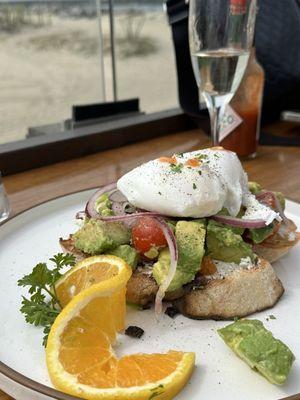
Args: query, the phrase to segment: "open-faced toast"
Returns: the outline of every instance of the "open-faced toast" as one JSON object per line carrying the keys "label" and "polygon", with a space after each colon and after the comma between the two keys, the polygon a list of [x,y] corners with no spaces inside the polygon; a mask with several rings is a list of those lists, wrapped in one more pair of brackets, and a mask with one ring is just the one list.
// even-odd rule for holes
{"label": "open-faced toast", "polygon": [[[173,292],[166,293],[165,300],[174,301],[174,305],[184,314],[190,317],[200,319],[230,319],[237,317],[245,316],[272,306],[278,301],[284,291],[281,281],[277,277],[275,272],[271,265],[267,260],[259,259],[256,264],[233,270],[230,268],[226,274],[217,272],[209,276],[203,276],[180,290]],[[127,285],[127,301],[139,305],[144,306],[154,301],[158,288],[157,284],[152,276],[151,268],[137,268],[133,273]],[[80,259],[89,255],[77,251],[71,236],[69,239],[60,241],[64,251],[70,252]]]}

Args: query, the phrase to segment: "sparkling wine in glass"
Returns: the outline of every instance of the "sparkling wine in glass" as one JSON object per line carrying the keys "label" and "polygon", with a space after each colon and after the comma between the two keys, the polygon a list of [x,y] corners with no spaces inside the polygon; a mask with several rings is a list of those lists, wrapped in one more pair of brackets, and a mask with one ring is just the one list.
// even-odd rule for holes
{"label": "sparkling wine in glass", "polygon": [[226,105],[230,102],[242,79],[247,65],[252,44],[256,12],[256,0],[190,0],[189,11],[189,40],[193,69],[200,93],[204,98],[210,114],[212,139],[214,147],[219,144],[219,134],[220,126]]}

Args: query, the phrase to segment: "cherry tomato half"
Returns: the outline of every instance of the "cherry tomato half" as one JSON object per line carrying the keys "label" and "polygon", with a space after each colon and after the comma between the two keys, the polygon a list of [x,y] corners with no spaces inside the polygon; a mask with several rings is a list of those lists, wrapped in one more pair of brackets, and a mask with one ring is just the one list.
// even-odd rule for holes
{"label": "cherry tomato half", "polygon": [[151,247],[157,247],[155,248],[164,247],[168,244],[167,243],[164,234],[160,227],[158,222],[154,218],[150,217],[143,217],[138,220],[137,224],[133,226],[132,231],[132,242],[136,250],[143,254],[150,250]]}

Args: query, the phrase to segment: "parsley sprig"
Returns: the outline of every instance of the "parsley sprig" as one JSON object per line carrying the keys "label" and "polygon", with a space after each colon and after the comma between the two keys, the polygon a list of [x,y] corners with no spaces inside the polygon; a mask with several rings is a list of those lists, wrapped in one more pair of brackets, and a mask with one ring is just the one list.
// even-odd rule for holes
{"label": "parsley sprig", "polygon": [[33,269],[31,273],[18,280],[18,286],[29,287],[28,291],[30,295],[29,299],[22,295],[22,306],[20,310],[24,315],[26,322],[38,326],[44,326],[43,334],[44,332],[43,345],[46,346],[48,335],[52,325],[62,308],[56,292],[55,285],[58,280],[62,275],[61,271],[63,267],[75,265],[75,257],[70,254],[59,253],[50,258],[50,261],[55,265],[51,268],[49,268],[46,263],[38,263]]}

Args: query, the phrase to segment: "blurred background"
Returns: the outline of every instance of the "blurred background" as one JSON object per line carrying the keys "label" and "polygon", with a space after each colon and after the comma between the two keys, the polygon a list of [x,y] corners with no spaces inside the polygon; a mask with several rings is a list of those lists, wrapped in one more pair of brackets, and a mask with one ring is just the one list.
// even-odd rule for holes
{"label": "blurred background", "polygon": [[115,49],[115,88],[118,100],[139,97],[141,110],[148,112],[160,111],[178,106],[175,63],[170,28],[160,0],[118,0],[113,3],[113,12],[114,38],[111,37],[108,1],[92,0],[38,0],[0,0],[0,49],[1,69],[0,92],[0,144],[11,142],[25,138],[29,127],[55,123],[71,117],[71,107],[75,104],[88,104],[114,100],[113,85],[113,73],[111,52],[112,38]]}

